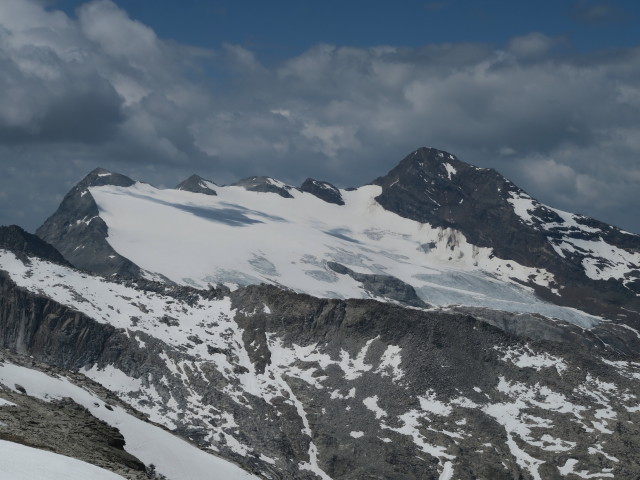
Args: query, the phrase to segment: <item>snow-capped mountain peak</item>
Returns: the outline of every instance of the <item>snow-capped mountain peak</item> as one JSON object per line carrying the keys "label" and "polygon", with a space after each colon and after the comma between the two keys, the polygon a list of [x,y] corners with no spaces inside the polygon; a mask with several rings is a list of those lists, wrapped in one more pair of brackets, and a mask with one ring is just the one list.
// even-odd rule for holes
{"label": "snow-capped mountain peak", "polygon": [[195,174],[194,174],[189,177],[180,183],[174,188],[177,190],[188,191],[194,193],[199,193],[207,195],[217,195],[215,189],[217,186],[214,182],[205,179]]}
{"label": "snow-capped mountain peak", "polygon": [[[57,247],[76,266],[98,272],[164,278],[175,283],[202,287],[210,283],[224,283],[233,286],[267,282],[322,297],[343,298],[375,298],[401,302],[412,289],[423,304],[442,307],[458,305],[540,314],[583,325],[591,325],[601,317],[632,322],[640,321],[640,300],[638,294],[640,238],[601,223],[543,206],[493,169],[476,168],[449,153],[431,148],[420,148],[408,156],[386,175],[361,188],[341,190],[326,182],[308,179],[299,189],[269,177],[250,177],[229,186],[219,186],[194,175],[175,189],[163,190],[103,171],[92,172],[90,183],[85,178],[67,197],[58,211],[37,233]],[[337,269],[351,274],[339,274],[330,264],[343,265]],[[116,184],[105,179],[116,176]]]}

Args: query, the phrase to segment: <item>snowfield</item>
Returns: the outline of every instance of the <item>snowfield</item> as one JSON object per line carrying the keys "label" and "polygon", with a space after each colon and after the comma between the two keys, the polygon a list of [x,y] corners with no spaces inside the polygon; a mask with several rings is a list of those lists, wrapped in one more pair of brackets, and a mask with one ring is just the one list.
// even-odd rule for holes
{"label": "snowfield", "polygon": [[284,198],[275,193],[253,192],[238,186],[216,187],[217,197],[173,189],[161,190],[142,182],[128,187],[102,186],[89,189],[109,230],[108,243],[119,253],[138,265],[152,276],[160,274],[179,284],[204,287],[208,284],[224,283],[230,286],[269,283],[325,298],[367,298],[373,296],[350,276],[339,274],[327,266],[327,262],[337,262],[358,273],[389,275],[413,286],[421,299],[432,306],[466,305],[486,307],[504,311],[538,313],[589,328],[601,319],[575,310],[543,302],[535,296],[532,289],[521,284],[530,282],[547,287],[553,286],[553,275],[541,269],[533,269],[494,256],[491,249],[474,246],[457,230],[438,228],[403,218],[382,208],[374,199],[382,189],[371,184],[352,191],[340,190],[345,206],[328,203],[310,194],[291,189],[292,198]]}
{"label": "snowfield", "polygon": [[50,452],[29,447],[0,439],[0,480],[125,480],[122,476],[79,460]]}

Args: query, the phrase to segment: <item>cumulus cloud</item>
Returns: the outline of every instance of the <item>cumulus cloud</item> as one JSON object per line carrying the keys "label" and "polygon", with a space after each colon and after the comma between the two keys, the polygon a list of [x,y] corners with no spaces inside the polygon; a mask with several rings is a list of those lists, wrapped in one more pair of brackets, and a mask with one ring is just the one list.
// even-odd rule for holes
{"label": "cumulus cloud", "polygon": [[578,211],[640,232],[640,224],[630,207],[640,200],[637,184],[640,174],[640,47],[572,55],[561,40],[534,31],[514,38],[501,47],[473,43],[431,44],[416,48],[386,46],[359,48],[322,44],[275,64],[263,64],[258,54],[243,46],[226,44],[212,52],[160,39],[152,29],[132,19],[110,0],[95,0],[83,5],[73,18],[33,0],[3,0],[0,4],[0,152],[2,162],[0,215],[4,223],[17,221],[33,229],[54,209],[64,191],[98,164],[159,185],[172,186],[194,172],[223,183],[251,175],[270,175],[295,184],[310,176],[347,186],[362,184],[384,174],[413,149],[425,145],[446,149],[471,163],[497,169],[542,201],[560,208]]}

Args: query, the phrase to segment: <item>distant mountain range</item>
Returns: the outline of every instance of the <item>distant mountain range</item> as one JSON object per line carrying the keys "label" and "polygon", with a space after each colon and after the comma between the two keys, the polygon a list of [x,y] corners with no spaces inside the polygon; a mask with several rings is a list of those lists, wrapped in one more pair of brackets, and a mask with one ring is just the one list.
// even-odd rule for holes
{"label": "distant mountain range", "polygon": [[[251,177],[224,187],[194,174],[172,189],[159,189],[107,170],[94,169],[66,195],[57,211],[32,236],[17,227],[0,227],[0,346],[0,437],[65,454],[62,435],[38,442],[28,433],[29,411],[44,411],[68,396],[102,427],[94,442],[121,435],[125,446],[99,460],[78,446],[77,458],[131,478],[207,478],[217,468],[220,478],[309,479],[466,479],[639,478],[640,372],[640,237],[596,220],[544,206],[494,170],[478,168],[438,149],[420,148],[387,174],[359,188],[343,189],[311,178],[297,188],[268,177]],[[136,430],[163,439],[153,453]],[[19,406],[24,424],[6,422]],[[177,448],[178,436],[190,441]]]}

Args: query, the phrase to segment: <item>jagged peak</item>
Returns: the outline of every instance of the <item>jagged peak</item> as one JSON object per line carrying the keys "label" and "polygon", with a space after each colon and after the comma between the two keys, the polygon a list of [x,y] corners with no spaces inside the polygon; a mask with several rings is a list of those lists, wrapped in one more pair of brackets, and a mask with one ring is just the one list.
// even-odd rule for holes
{"label": "jagged peak", "polygon": [[456,156],[444,150],[442,150],[432,147],[420,147],[409,155],[409,157],[417,157],[425,159],[428,158],[432,158],[437,159],[441,161],[454,160],[458,160]]}
{"label": "jagged peak", "polygon": [[[469,173],[481,183],[485,182],[487,178],[492,177],[494,181],[504,182],[505,186],[510,182],[492,168],[481,168],[460,160],[457,156],[444,150],[430,147],[421,147],[409,154],[385,175],[377,178],[371,183],[386,188],[396,185],[400,185],[404,182],[413,182],[414,178],[417,176],[429,182],[432,180],[442,184],[442,182],[456,185],[459,181],[459,173]],[[486,179],[481,181],[480,177]]]}
{"label": "jagged peak", "polygon": [[93,170],[88,174],[76,185],[76,189],[84,190],[85,189],[92,186],[104,186],[108,185],[128,187],[136,183],[134,180],[122,174],[110,171],[100,167]]}
{"label": "jagged peak", "polygon": [[345,203],[338,188],[328,182],[316,180],[308,177],[301,185],[300,190],[314,195],[319,198],[329,203],[333,203],[339,205],[344,205]]}
{"label": "jagged peak", "polygon": [[209,195],[217,195],[217,193],[213,187],[217,185],[215,183],[196,174],[194,174],[189,177],[180,183],[175,187],[176,190],[187,191],[195,193],[199,193]]}

